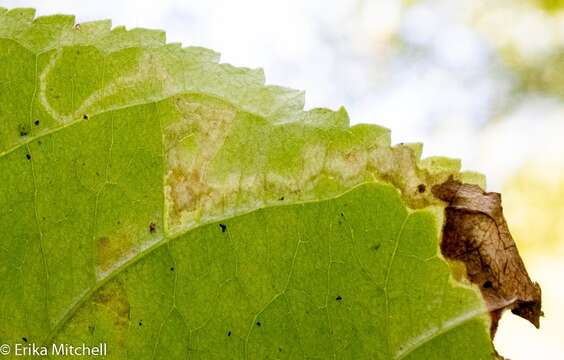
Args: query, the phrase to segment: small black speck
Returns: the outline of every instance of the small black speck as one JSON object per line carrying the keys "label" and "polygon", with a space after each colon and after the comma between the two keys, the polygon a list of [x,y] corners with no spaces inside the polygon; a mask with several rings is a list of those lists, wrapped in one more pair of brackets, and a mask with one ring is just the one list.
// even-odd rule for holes
{"label": "small black speck", "polygon": [[86,114],[84,114],[83,117],[84,120],[87,120],[88,119],[88,115]]}
{"label": "small black speck", "polygon": [[28,341],[26,337],[22,337],[22,340],[27,343]]}
{"label": "small black speck", "polygon": [[29,161],[31,159],[31,155],[30,154],[26,154],[26,157]]}
{"label": "small black speck", "polygon": [[151,233],[155,233],[156,229],[156,224],[153,222],[152,221],[149,225],[149,232]]}
{"label": "small black speck", "polygon": [[421,193],[425,192],[426,190],[426,186],[423,184],[419,184],[417,187],[418,192]]}
{"label": "small black speck", "polygon": [[376,251],[380,248],[381,244],[378,243],[378,244],[373,245],[372,248],[375,252]]}
{"label": "small black speck", "polygon": [[340,215],[342,217],[344,217],[344,213],[341,212]]}
{"label": "small black speck", "polygon": [[29,131],[27,126],[23,124],[20,124],[18,127],[19,135],[22,137],[27,136]]}
{"label": "small black speck", "polygon": [[95,328],[95,325],[90,325],[89,324],[88,329],[91,335],[92,334],[93,334],[95,330],[96,326]]}
{"label": "small black speck", "polygon": [[174,271],[174,267],[170,267],[170,271]]}
{"label": "small black speck", "polygon": [[260,324],[262,323],[258,322],[255,324],[260,327],[262,325]]}
{"label": "small black speck", "polygon": [[225,232],[227,228],[228,227],[224,224],[222,224],[220,223],[219,225],[221,229],[222,232]]}
{"label": "small black speck", "polygon": [[283,201],[285,199],[283,195],[282,197],[279,198],[279,201]]}
{"label": "small black speck", "polygon": [[493,284],[492,283],[490,280],[488,280],[484,282],[482,286],[484,288],[491,288]]}
{"label": "small black speck", "polygon": [[341,301],[342,299],[342,298],[340,295],[336,297],[336,301]]}
{"label": "small black speck", "polygon": [[39,126],[40,122],[39,120],[35,120],[34,123],[36,126]]}
{"label": "small black speck", "polygon": [[138,324],[140,326],[144,325],[143,324],[141,319]]}
{"label": "small black speck", "polygon": [[231,331],[228,331],[227,336],[231,336],[232,332],[231,334]]}
{"label": "small black speck", "polygon": [[278,351],[281,352],[282,352],[282,348],[278,348]]}

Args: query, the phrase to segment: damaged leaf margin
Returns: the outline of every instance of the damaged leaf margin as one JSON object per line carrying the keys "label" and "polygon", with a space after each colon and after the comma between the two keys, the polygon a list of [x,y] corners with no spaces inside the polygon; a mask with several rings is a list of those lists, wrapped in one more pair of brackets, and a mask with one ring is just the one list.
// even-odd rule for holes
{"label": "damaged leaf margin", "polygon": [[492,192],[486,192],[476,185],[466,184],[451,178],[444,183],[433,187],[433,194],[448,204],[445,210],[445,221],[441,246],[442,253],[447,259],[461,261],[465,264],[467,278],[479,287],[491,315],[491,333],[492,339],[495,334],[499,320],[504,310],[509,310],[529,321],[536,327],[540,326],[540,318],[543,314],[541,308],[541,289],[538,283],[531,281],[505,220],[501,203],[501,194]]}

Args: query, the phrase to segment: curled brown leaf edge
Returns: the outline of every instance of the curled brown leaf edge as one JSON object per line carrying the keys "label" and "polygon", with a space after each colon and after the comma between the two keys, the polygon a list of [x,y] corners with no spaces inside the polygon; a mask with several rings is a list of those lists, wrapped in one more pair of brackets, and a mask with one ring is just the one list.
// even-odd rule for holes
{"label": "curled brown leaf edge", "polygon": [[486,192],[477,185],[463,183],[451,177],[443,183],[432,187],[433,195],[446,203],[441,251],[444,257],[452,261],[461,261],[465,266],[467,279],[478,286],[491,317],[490,336],[494,338],[503,311],[508,310],[532,323],[538,329],[540,325],[540,318],[543,314],[541,307],[541,289],[538,283],[531,280],[504,218],[500,193]]}

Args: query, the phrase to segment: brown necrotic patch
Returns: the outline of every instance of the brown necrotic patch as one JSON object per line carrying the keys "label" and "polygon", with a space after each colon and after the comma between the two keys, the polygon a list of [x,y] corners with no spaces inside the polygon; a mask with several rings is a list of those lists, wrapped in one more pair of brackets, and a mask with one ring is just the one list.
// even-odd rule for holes
{"label": "brown necrotic patch", "polygon": [[539,318],[542,314],[541,307],[541,290],[539,285],[531,281],[504,218],[501,203],[501,197],[499,193],[485,192],[477,185],[464,184],[451,178],[445,182],[432,188],[433,195],[448,203],[445,211],[446,217],[441,245],[442,254],[449,259],[462,261],[465,265],[468,279],[479,286],[483,297],[490,311],[492,320],[491,335],[494,336],[499,318],[504,310],[508,309],[539,327]]}

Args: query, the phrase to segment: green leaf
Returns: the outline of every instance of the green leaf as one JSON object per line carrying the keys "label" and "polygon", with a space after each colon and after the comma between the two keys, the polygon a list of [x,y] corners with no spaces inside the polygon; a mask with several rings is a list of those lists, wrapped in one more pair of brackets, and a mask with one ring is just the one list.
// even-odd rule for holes
{"label": "green leaf", "polygon": [[75,25],[73,16],[34,17],[33,9],[0,10],[0,343],[17,343],[89,345],[107,342],[108,358],[228,358],[368,358],[372,359],[435,358],[483,359],[492,357],[489,313],[477,288],[455,281],[439,249],[444,205],[429,190],[450,177],[484,185],[481,175],[461,173],[459,161],[442,158],[420,159],[421,144],[390,145],[389,130],[371,125],[350,126],[346,110],[303,109],[303,92],[264,84],[262,71],[219,64],[217,54],[206,49],[166,44],[163,32],[141,29],[112,28],[108,20]]}

